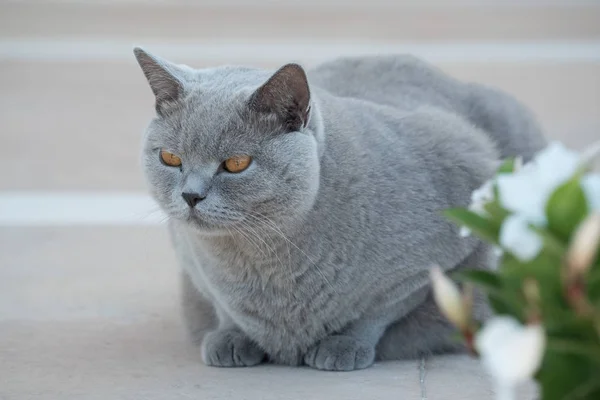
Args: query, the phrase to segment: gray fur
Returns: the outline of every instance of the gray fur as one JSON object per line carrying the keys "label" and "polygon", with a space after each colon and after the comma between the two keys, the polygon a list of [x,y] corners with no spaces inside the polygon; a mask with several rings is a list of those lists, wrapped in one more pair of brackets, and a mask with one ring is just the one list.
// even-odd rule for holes
{"label": "gray fur", "polygon": [[[194,340],[202,345],[202,360],[214,366],[250,366],[263,360],[290,365],[305,364],[323,370],[350,370],[368,367],[376,359],[396,359],[460,349],[450,339],[451,328],[438,313],[429,294],[428,269],[437,263],[447,270],[464,267],[493,268],[490,249],[474,238],[460,239],[457,228],[440,214],[445,208],[468,205],[470,193],[492,175],[500,157],[521,154],[528,159],[545,144],[538,127],[526,110],[507,95],[481,86],[459,82],[409,55],[339,59],[305,72],[297,65],[288,65],[277,72],[238,67],[196,70],[172,64],[136,49],[136,55],[155,93],[177,93],[177,98],[157,98],[158,115],[148,127],[143,156],[145,171],[151,193],[170,218],[170,230],[183,272],[184,314]],[[250,168],[239,174],[229,174],[220,167],[224,159],[241,154],[253,156]],[[158,160],[161,147],[175,153],[183,160],[182,169],[167,167]],[[208,196],[192,210],[180,196],[186,190],[200,190]],[[476,305],[482,318],[488,311],[480,297]]]}

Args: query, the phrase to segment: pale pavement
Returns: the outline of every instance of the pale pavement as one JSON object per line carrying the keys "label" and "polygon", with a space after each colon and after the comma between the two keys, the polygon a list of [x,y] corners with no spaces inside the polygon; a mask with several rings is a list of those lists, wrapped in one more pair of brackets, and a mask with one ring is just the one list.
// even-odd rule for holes
{"label": "pale pavement", "polygon": [[[407,48],[432,59],[447,72],[462,79],[491,84],[512,93],[535,112],[548,135],[580,149],[600,138],[600,51],[600,3],[592,1],[517,1],[447,1],[439,8],[431,1],[387,2],[380,0],[337,7],[311,0],[274,5],[266,0],[247,2],[233,0],[202,2],[133,0],[55,1],[0,1],[0,138],[4,150],[0,162],[0,253],[0,400],[29,399],[407,399],[476,400],[492,398],[492,389],[478,363],[466,357],[447,357],[376,365],[371,369],[347,374],[268,366],[234,370],[205,368],[200,362],[198,350],[189,345],[182,328],[177,301],[177,269],[164,227],[156,226],[156,210],[140,199],[140,223],[133,218],[118,220],[131,206],[126,195],[145,195],[139,164],[141,134],[153,112],[151,93],[129,50],[133,44],[165,49],[179,62],[199,67],[224,63],[245,63],[274,68],[290,59],[312,65],[330,51],[332,57],[343,49]],[[118,196],[97,213],[107,216],[92,223],[81,217],[86,194],[93,200],[109,193]],[[49,216],[65,215],[42,226],[32,226],[26,216],[41,210]],[[180,54],[193,46],[212,50],[207,60],[202,54]],[[50,194],[70,196],[63,206],[52,204]],[[9,195],[27,196],[28,202],[8,202]],[[531,386],[523,390],[521,399],[533,399]],[[313,43],[314,52],[294,53]],[[143,225],[144,218],[154,218],[152,224]]]}

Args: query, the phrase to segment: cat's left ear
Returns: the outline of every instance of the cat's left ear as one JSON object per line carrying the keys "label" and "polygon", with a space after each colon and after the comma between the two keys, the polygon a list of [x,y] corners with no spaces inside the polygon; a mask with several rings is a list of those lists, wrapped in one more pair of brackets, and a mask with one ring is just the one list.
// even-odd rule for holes
{"label": "cat's left ear", "polygon": [[296,64],[287,64],[281,68],[265,83],[254,92],[250,99],[249,105],[254,111],[268,113],[274,113],[282,120],[289,131],[296,131],[307,126],[310,116],[310,91],[306,75],[302,67]]}

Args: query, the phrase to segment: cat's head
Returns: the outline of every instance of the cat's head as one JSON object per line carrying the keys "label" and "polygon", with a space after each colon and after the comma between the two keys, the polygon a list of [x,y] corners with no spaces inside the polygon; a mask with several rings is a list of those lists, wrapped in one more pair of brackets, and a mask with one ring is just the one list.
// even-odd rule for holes
{"label": "cat's head", "polygon": [[293,64],[285,65],[273,74],[258,70],[236,67],[195,70],[185,66],[173,64],[137,48],[133,50],[155,96],[157,115],[147,129],[143,154],[143,166],[152,195],[169,217],[186,222],[208,234],[226,234],[230,231],[256,225],[258,221],[267,219],[278,224],[287,223],[300,217],[313,206],[319,186],[318,119],[305,73],[300,66]]}

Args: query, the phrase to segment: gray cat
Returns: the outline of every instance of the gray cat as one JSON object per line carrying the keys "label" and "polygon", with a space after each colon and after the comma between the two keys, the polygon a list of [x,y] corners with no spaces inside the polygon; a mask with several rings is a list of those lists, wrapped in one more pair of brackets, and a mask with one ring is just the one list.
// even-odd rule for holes
{"label": "gray cat", "polygon": [[[266,361],[290,365],[304,364],[318,369],[344,371],[366,368],[376,360],[408,358],[425,354],[461,350],[451,337],[452,330],[433,304],[428,283],[428,268],[437,263],[447,270],[465,267],[492,268],[495,262],[489,248],[474,238],[461,239],[457,228],[440,214],[446,208],[468,205],[471,193],[493,174],[501,157],[522,155],[527,159],[546,144],[531,114],[508,95],[478,85],[459,82],[409,55],[338,59],[306,72],[296,64],[287,64],[275,72],[234,66],[196,70],[167,62],[138,48],[134,52],[156,98],[157,117],[149,124],[142,157],[151,194],[170,218],[169,227],[183,273],[184,314],[194,340],[201,344],[201,357],[206,364],[220,367],[251,366]],[[489,312],[480,298],[475,309],[482,318]]]}

